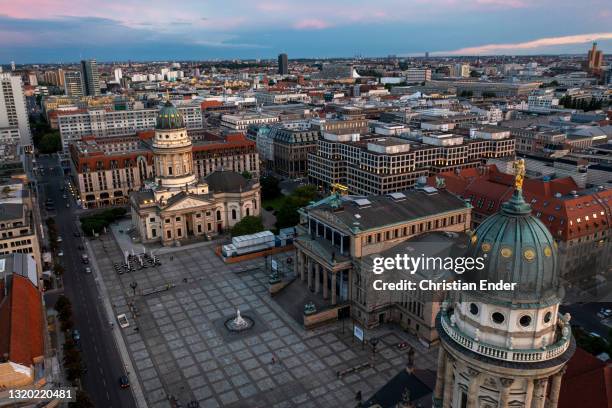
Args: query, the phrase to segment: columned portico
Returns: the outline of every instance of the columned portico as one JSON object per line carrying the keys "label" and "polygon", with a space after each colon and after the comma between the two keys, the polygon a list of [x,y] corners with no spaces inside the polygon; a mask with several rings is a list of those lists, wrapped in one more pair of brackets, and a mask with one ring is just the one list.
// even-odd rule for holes
{"label": "columned portico", "polygon": [[547,408],[558,408],[559,397],[561,385],[562,378],[567,368],[565,367],[552,377],[552,381],[549,399],[549,403]]}

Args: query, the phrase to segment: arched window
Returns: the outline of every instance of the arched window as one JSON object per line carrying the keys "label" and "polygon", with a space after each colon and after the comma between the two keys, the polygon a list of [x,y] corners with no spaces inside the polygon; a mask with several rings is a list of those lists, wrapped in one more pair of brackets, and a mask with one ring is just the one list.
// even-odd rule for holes
{"label": "arched window", "polygon": [[221,221],[221,214],[220,210],[217,210],[216,215],[217,221]]}
{"label": "arched window", "polygon": [[232,219],[235,220],[236,218],[236,210],[234,209],[232,209]]}
{"label": "arched window", "polygon": [[246,216],[249,216],[250,214],[250,210],[247,206],[246,211]]}

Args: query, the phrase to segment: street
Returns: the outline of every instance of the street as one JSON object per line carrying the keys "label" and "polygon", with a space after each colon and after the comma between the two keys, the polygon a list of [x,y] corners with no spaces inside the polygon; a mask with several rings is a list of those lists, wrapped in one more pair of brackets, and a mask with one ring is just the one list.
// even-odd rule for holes
{"label": "street", "polygon": [[[38,161],[45,169],[44,176],[38,176],[40,197],[39,202],[43,203],[47,198],[51,198],[55,205],[55,215],[49,213],[55,220],[58,227],[58,234],[63,238],[60,247],[64,254],[59,260],[65,269],[63,280],[64,285],[63,293],[72,301],[75,327],[81,333],[82,356],[87,370],[83,377],[83,387],[90,396],[96,407],[136,407],[131,391],[119,387],[119,377],[126,374],[125,370],[110,330],[109,318],[105,316],[94,279],[94,275],[85,273],[78,246],[82,244],[82,238],[73,236],[77,230],[75,210],[77,206],[67,191],[68,199],[63,198],[64,177],[61,169],[54,158],[42,157]],[[61,291],[54,291],[45,296],[46,304],[52,308]],[[71,208],[65,207],[68,201]]]}

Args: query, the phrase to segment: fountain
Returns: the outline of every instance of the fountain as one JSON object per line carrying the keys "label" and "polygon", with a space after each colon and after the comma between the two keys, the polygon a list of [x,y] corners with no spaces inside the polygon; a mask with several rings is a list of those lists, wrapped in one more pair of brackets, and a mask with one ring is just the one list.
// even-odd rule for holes
{"label": "fountain", "polygon": [[225,323],[225,327],[229,330],[233,332],[238,332],[250,329],[254,325],[253,321],[250,317],[246,316],[242,316],[239,309],[237,309],[235,318],[229,318]]}

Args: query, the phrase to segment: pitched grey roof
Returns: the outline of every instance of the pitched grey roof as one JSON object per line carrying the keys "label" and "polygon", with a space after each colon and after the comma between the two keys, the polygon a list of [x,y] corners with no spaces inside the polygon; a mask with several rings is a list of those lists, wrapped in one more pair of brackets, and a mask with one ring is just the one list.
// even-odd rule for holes
{"label": "pitched grey roof", "polygon": [[234,171],[215,171],[204,178],[207,184],[211,193],[218,192],[238,192],[250,189],[252,182],[248,180],[240,174]]}

